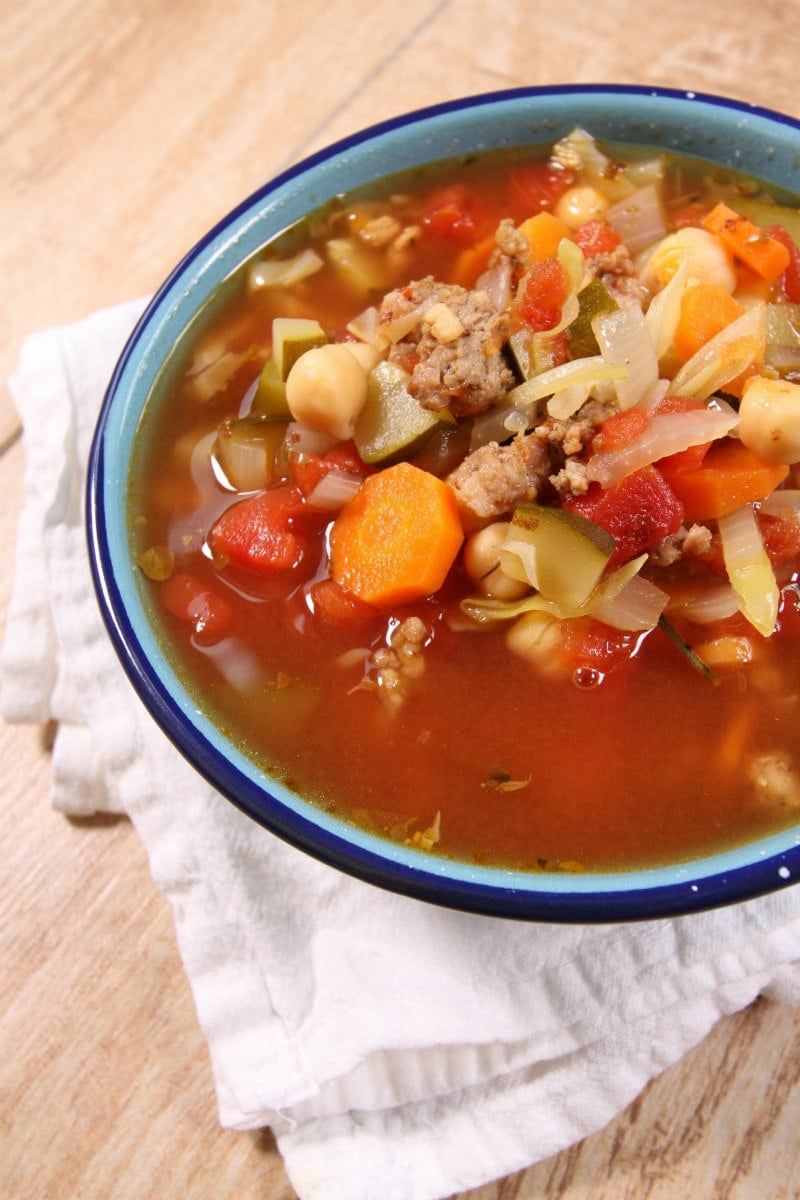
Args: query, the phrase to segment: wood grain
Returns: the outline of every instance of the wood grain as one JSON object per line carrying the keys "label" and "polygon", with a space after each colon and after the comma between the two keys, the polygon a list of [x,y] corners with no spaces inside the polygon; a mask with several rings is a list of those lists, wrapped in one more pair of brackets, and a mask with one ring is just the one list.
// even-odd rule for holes
{"label": "wood grain", "polygon": [[[800,57],[798,4],[731,0],[711,29],[703,7],[681,0],[651,8],[631,0],[607,0],[601,8],[570,0],[552,6],[536,0],[405,0],[296,0],[292,5],[232,0],[223,8],[207,0],[33,0],[25,5],[0,4],[0,321],[0,377],[11,374],[26,333],[150,291],[206,228],[278,168],[360,126],[424,103],[524,83],[613,81],[712,90],[800,115],[795,66]],[[294,1196],[269,1133],[236,1136],[219,1129],[207,1053],[175,944],[169,908],[150,880],[143,848],[126,819],[67,820],[48,808],[50,729],[0,727],[2,838],[0,861],[0,1195],[8,1200],[108,1200],[158,1196],[160,1200],[290,1200]],[[800,1195],[800,1014],[763,1001],[720,1023],[703,1043],[658,1079],[608,1127],[549,1161],[469,1193],[469,1200],[785,1200]],[[1,536],[10,548],[21,503],[24,451],[9,394],[0,393]],[[7,611],[12,572],[0,571],[0,615]]]}

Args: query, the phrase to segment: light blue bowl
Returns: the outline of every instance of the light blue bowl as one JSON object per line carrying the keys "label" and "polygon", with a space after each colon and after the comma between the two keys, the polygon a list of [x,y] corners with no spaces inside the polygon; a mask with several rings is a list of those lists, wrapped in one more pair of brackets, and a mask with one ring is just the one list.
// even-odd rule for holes
{"label": "light blue bowl", "polygon": [[134,571],[125,505],[129,466],[140,417],[166,360],[197,313],[234,270],[271,237],[332,197],[381,177],[426,163],[499,147],[549,144],[580,124],[601,140],[663,148],[757,175],[771,185],[800,193],[800,123],[778,113],[698,93],[602,85],[520,89],[474,97],[415,112],[367,129],[292,167],[251,196],[207,234],[175,269],[152,300],[125,347],[105,397],[90,456],[87,504],[90,555],[99,604],[114,645],[133,685],[159,725],[197,770],[244,812],[276,834],[327,863],[382,887],[451,907],[512,918],[574,922],[619,921],[688,913],[753,897],[793,883],[800,875],[800,826],[725,853],[653,870],[575,875],[506,871],[446,860],[375,837],[325,813],[264,774],[200,712],[153,632]]}

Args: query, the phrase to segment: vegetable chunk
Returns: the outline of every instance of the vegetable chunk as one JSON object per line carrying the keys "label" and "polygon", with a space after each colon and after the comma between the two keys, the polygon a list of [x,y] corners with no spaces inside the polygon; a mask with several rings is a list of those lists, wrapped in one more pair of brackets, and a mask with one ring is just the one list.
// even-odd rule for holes
{"label": "vegetable chunk", "polygon": [[411,602],[431,594],[441,587],[459,551],[464,537],[453,492],[442,480],[408,463],[402,462],[368,478],[334,523],[330,534],[331,574],[333,580],[366,602],[380,607]]}

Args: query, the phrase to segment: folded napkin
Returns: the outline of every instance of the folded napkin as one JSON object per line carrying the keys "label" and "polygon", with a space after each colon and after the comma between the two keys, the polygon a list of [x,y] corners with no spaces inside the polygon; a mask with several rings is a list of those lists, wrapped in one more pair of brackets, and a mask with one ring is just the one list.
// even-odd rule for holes
{"label": "folded napkin", "polygon": [[604,1125],[636,1096],[649,1080],[703,1038],[721,1015],[743,1008],[761,993],[788,1004],[800,1004],[800,889],[792,887],[768,897],[688,918],[620,926],[584,927],[526,924],[456,913],[390,894],[344,876],[280,842],[222,799],[192,771],[156,727],[127,683],[102,627],[90,584],[81,513],[83,480],[91,430],[113,363],[143,303],[138,301],[26,339],[11,387],[26,431],[27,465],[14,588],[3,652],[3,711],[9,721],[59,723],[52,762],[53,804],[65,813],[128,812],[148,851],[153,878],[172,904],[178,941],[208,1044],[222,1125],[238,1130],[271,1125],[300,1200],[431,1200],[474,1187],[546,1158]]}

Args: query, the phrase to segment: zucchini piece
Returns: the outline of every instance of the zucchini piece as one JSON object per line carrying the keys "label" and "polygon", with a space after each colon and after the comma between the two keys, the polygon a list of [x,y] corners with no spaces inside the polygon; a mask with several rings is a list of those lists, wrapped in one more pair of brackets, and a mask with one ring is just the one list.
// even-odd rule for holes
{"label": "zucchini piece", "polygon": [[599,316],[609,314],[617,310],[619,306],[607,287],[599,278],[594,277],[578,294],[579,313],[565,331],[572,358],[591,357],[601,352],[592,327],[592,321]]}
{"label": "zucchini piece", "polygon": [[607,531],[581,515],[561,509],[534,504],[527,504],[516,507],[500,557],[502,570],[513,578],[533,585],[543,597],[570,614],[583,606],[598,583],[615,548],[615,541]]}
{"label": "zucchini piece", "polygon": [[422,408],[416,399],[409,394],[407,387],[410,376],[401,366],[389,361],[381,361],[369,374],[367,399],[356,422],[353,439],[363,461],[370,464],[380,463],[388,465],[403,458],[411,457],[420,448],[435,429],[452,422],[449,413],[436,413]]}
{"label": "zucchini piece", "polygon": [[253,410],[261,416],[276,420],[291,420],[291,414],[286,399],[286,383],[280,376],[278,365],[274,356],[270,356],[266,361],[261,371],[256,392],[253,401]]}
{"label": "zucchini piece", "polygon": [[328,336],[318,321],[309,318],[277,317],[272,321],[272,354],[277,366],[279,378],[285,382],[294,363],[305,351],[327,344]]}

